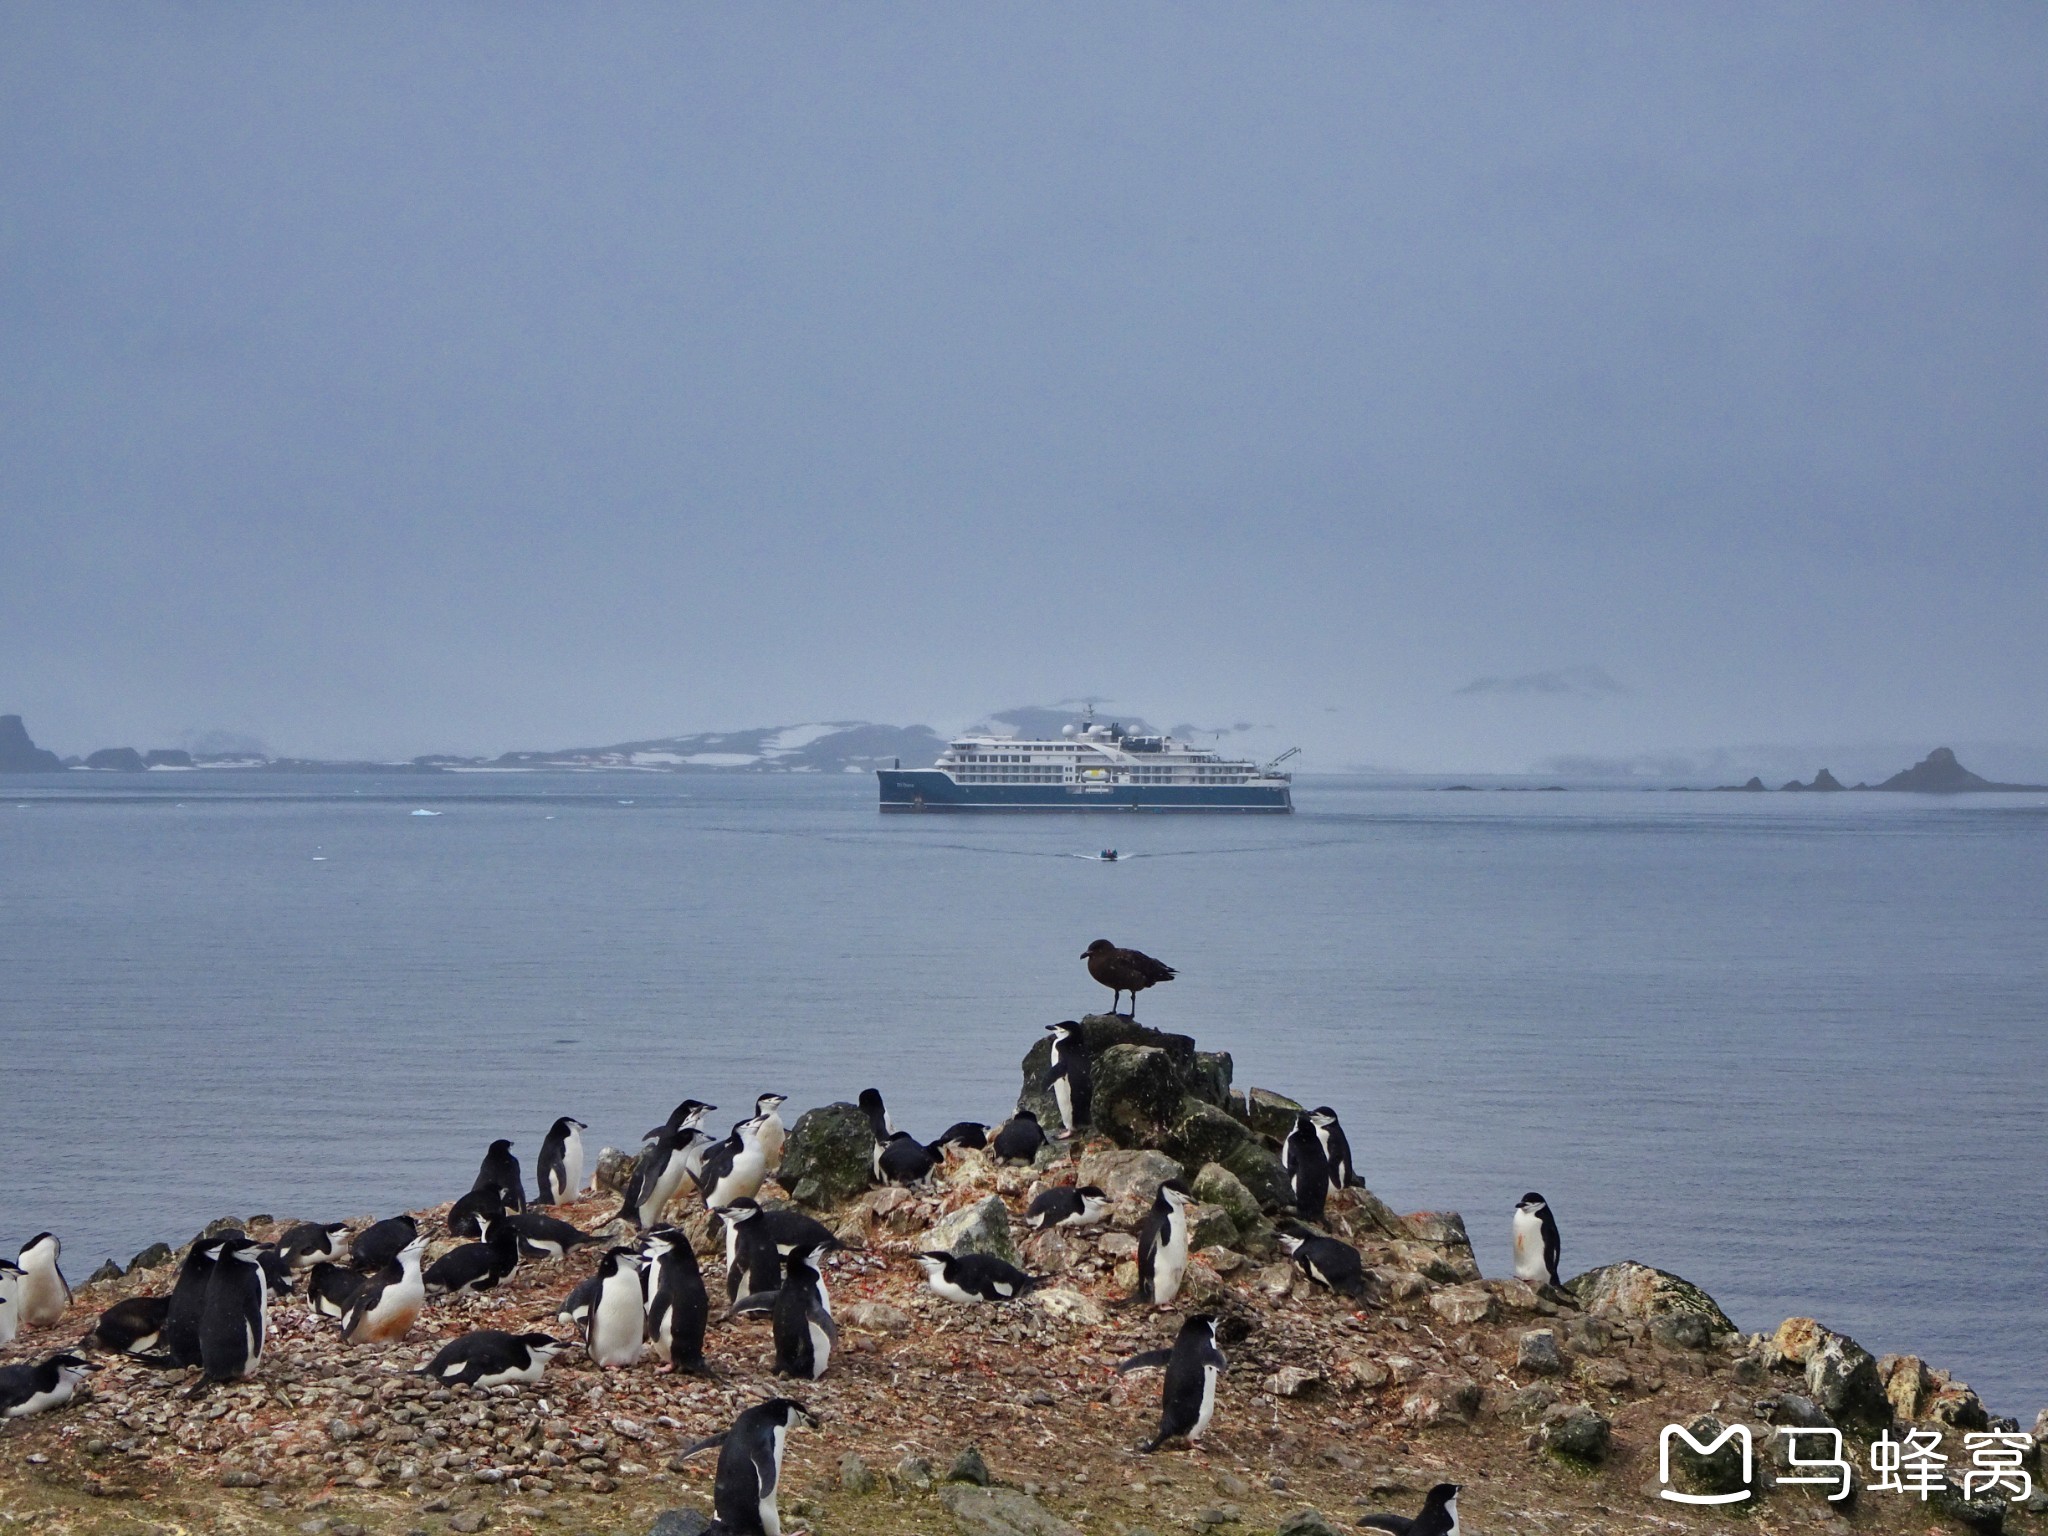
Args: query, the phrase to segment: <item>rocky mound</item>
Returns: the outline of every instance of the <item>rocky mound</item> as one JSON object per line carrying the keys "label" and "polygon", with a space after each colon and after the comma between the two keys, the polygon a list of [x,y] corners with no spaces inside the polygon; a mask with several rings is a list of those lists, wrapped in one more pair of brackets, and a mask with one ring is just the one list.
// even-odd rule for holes
{"label": "rocky mound", "polygon": [[0,773],[49,772],[62,771],[62,762],[55,753],[36,747],[26,731],[22,716],[16,715],[0,715]]}
{"label": "rocky mound", "polygon": [[[1274,1239],[1284,1208],[1254,1187],[1294,1106],[1276,1094],[1233,1088],[1229,1057],[1123,1021],[1096,1017],[1098,1135],[1045,1149],[1036,1167],[998,1167],[982,1152],[955,1153],[925,1188],[870,1188],[845,1105],[813,1111],[792,1131],[779,1179],[851,1245],[829,1263],[842,1346],[818,1383],[777,1382],[765,1320],[723,1320],[723,1248],[694,1199],[677,1204],[714,1296],[710,1379],[599,1369],[571,1350],[533,1388],[444,1389],[412,1373],[443,1341],[478,1326],[570,1332],[553,1313],[598,1255],[524,1265],[495,1293],[431,1305],[404,1343],[351,1348],[295,1298],[276,1304],[274,1342],[255,1380],[190,1396],[188,1377],[110,1358],[82,1403],[9,1426],[0,1458],[0,1513],[49,1533],[223,1528],[347,1536],[356,1531],[702,1532],[714,1459],[680,1454],[761,1397],[792,1390],[824,1416],[823,1431],[791,1438],[781,1514],[818,1532],[1043,1536],[1218,1530],[1321,1536],[1373,1509],[1412,1514],[1433,1482],[1463,1482],[1462,1515],[1470,1530],[1595,1533],[1693,1529],[1697,1514],[1658,1499],[1659,1437],[1675,1422],[1709,1445],[1723,1425],[1747,1426],[1759,1451],[1747,1474],[1722,1451],[1673,1458],[1681,1489],[1749,1492],[1758,1529],[1848,1529],[1820,1489],[1787,1483],[1778,1427],[1841,1427],[1860,1468],[1878,1431],[1998,1429],[1969,1390],[1908,1356],[1878,1358],[1808,1318],[1744,1335],[1705,1293],[1672,1273],[1629,1261],[1579,1275],[1563,1293],[1484,1276],[1455,1213],[1399,1214],[1363,1189],[1331,1196],[1328,1230],[1359,1248],[1367,1275],[1362,1302],[1333,1296],[1285,1259]],[[1158,1419],[1158,1374],[1117,1374],[1116,1361],[1169,1343],[1183,1314],[1214,1313],[1229,1360],[1211,1433],[1198,1447],[1139,1454]],[[1162,1177],[1192,1180],[1197,1251],[1175,1307],[1120,1306],[1134,1283],[1135,1223]],[[1942,1483],[1928,1503],[1863,1488],[1849,1504],[1856,1530],[2031,1529],[2032,1509]],[[1020,1303],[960,1306],[932,1295],[911,1256],[934,1245],[1010,1255],[1051,1282]],[[167,1291],[181,1253],[159,1245],[86,1284],[58,1328],[25,1335],[3,1353],[10,1364],[72,1341],[116,1298]],[[1097,1183],[1116,1206],[1107,1230],[1028,1234],[1013,1218],[1044,1187]],[[602,1191],[561,1213],[597,1231],[618,1209]],[[419,1214],[435,1255],[448,1248],[444,1207]],[[1041,1091],[1037,1047],[1025,1063],[1025,1102]],[[623,1156],[600,1159],[601,1180],[617,1180]],[[267,1217],[248,1223],[258,1237],[283,1229]]]}

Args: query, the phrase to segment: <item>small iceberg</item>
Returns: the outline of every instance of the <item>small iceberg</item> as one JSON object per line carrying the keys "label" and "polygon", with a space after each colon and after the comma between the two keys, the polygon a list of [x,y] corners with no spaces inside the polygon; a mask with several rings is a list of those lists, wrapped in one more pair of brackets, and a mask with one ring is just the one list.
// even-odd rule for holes
{"label": "small iceberg", "polygon": [[436,817],[441,815],[442,813],[438,811],[422,808],[413,810],[410,814],[415,817]]}

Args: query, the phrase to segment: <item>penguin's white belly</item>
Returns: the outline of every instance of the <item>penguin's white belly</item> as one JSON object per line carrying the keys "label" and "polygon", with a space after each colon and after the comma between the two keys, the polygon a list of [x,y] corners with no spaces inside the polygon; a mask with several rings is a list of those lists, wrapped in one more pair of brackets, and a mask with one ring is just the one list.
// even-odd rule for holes
{"label": "penguin's white belly", "polygon": [[66,1404],[70,1401],[75,1391],[75,1381],[61,1376],[58,1385],[46,1392],[36,1393],[8,1411],[8,1417],[24,1417]]}
{"label": "penguin's white belly", "polygon": [[497,1372],[486,1373],[477,1377],[477,1385],[487,1387],[502,1384],[520,1384],[536,1382],[541,1378],[542,1368],[539,1362],[533,1362],[525,1367],[508,1368]]}
{"label": "penguin's white belly", "polygon": [[813,1359],[811,1374],[813,1380],[822,1377],[828,1367],[832,1346],[831,1335],[820,1322],[813,1320],[809,1323],[809,1328]]}
{"label": "penguin's white belly", "polygon": [[765,1166],[772,1167],[779,1164],[785,1141],[785,1129],[779,1119],[772,1117],[761,1124],[760,1141]]}
{"label": "penguin's white belly", "polygon": [[782,1536],[777,1503],[777,1492],[787,1433],[787,1425],[777,1424],[773,1430],[773,1455],[770,1479],[760,1491],[758,1505],[762,1526],[766,1536]]}
{"label": "penguin's white belly", "polygon": [[715,1203],[722,1205],[743,1197],[756,1197],[765,1180],[767,1171],[766,1158],[757,1150],[743,1150],[735,1159],[725,1178],[719,1180],[713,1192]]}
{"label": "penguin's white belly", "polygon": [[1154,1300],[1161,1304],[1170,1303],[1176,1298],[1184,1277],[1188,1260],[1188,1236],[1185,1216],[1177,1211],[1169,1223],[1165,1237],[1154,1263]]}
{"label": "penguin's white belly", "polygon": [[931,1276],[929,1282],[930,1288],[943,1298],[957,1302],[968,1303],[980,1302],[981,1298],[948,1280],[942,1275]]}
{"label": "penguin's white belly", "polygon": [[66,1308],[67,1298],[63,1284],[52,1270],[37,1268],[26,1271],[19,1283],[19,1305],[22,1325],[32,1328],[50,1327],[61,1318]]}
{"label": "penguin's white belly", "polygon": [[640,1359],[644,1351],[644,1311],[632,1293],[637,1287],[607,1286],[592,1313],[590,1355],[601,1367],[630,1366]]}
{"label": "penguin's white belly", "polygon": [[1074,1127],[1071,1083],[1063,1076],[1054,1083],[1054,1094],[1061,1118],[1063,1128],[1070,1130]]}
{"label": "penguin's white belly", "polygon": [[1204,1434],[1210,1423],[1214,1412],[1218,1382],[1221,1374],[1217,1367],[1210,1365],[1204,1367],[1201,1402],[1195,1422],[1187,1437],[1190,1441],[1197,1440]]}
{"label": "penguin's white belly", "polygon": [[1514,1272],[1517,1278],[1532,1284],[1540,1285],[1548,1281],[1548,1273],[1544,1263],[1542,1235],[1539,1220],[1525,1212],[1517,1211],[1513,1219]]}
{"label": "penguin's white belly", "polygon": [[583,1189],[584,1153],[579,1132],[572,1132],[566,1140],[563,1153],[562,1177],[565,1188],[565,1199],[574,1199]]}
{"label": "penguin's white belly", "polygon": [[12,1274],[0,1276],[0,1346],[4,1346],[14,1338],[20,1326],[20,1314],[17,1279]]}

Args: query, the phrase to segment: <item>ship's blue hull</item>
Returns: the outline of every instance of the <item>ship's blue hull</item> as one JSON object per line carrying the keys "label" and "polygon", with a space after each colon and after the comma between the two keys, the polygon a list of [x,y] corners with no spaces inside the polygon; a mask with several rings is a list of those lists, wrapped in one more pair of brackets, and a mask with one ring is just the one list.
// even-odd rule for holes
{"label": "ship's blue hull", "polygon": [[959,784],[941,770],[878,770],[882,812],[1039,811],[1247,812],[1284,814],[1292,811],[1290,787],[1286,785],[1119,785],[1080,787],[1050,784]]}

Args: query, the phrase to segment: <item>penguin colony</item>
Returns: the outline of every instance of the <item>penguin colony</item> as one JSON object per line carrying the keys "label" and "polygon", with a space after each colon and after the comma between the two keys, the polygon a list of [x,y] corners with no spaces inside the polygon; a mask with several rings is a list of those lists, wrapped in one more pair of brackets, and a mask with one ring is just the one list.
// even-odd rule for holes
{"label": "penguin colony", "polygon": [[[296,1224],[269,1245],[232,1231],[193,1244],[167,1295],[130,1297],[105,1311],[75,1350],[0,1366],[0,1420],[62,1409],[96,1369],[93,1353],[120,1355],[145,1367],[197,1373],[193,1393],[258,1376],[269,1337],[272,1302],[303,1287],[304,1304],[352,1346],[402,1345],[425,1309],[488,1293],[525,1264],[558,1264],[584,1246],[605,1245],[592,1275],[564,1290],[554,1321],[574,1332],[474,1328],[414,1368],[441,1385],[486,1388],[537,1385],[553,1359],[578,1347],[600,1370],[630,1370],[649,1360],[673,1373],[713,1374],[705,1349],[713,1307],[689,1236],[662,1219],[688,1183],[724,1241],[725,1322],[758,1313],[769,1317],[775,1376],[814,1382],[832,1369],[837,1342],[825,1257],[846,1245],[814,1218],[759,1203],[786,1140],[782,1095],[766,1092],[722,1140],[701,1128],[716,1106],[688,1098],[647,1134],[608,1232],[633,1238],[616,1243],[530,1207],[512,1139],[491,1141],[469,1191],[449,1207],[449,1234],[470,1239],[427,1263],[428,1240],[410,1214],[351,1230],[346,1222]],[[880,1184],[921,1184],[956,1150],[986,1149],[998,1163],[1027,1164],[1089,1126],[1091,1080],[1082,1026],[1071,1020],[1052,1024],[1051,1064],[1044,1081],[1061,1120],[1052,1135],[1024,1108],[999,1126],[959,1121],[929,1145],[896,1128],[877,1089],[858,1097],[874,1136],[873,1174]],[[1299,1114],[1281,1145],[1297,1218],[1282,1228],[1281,1244],[1308,1280],[1362,1308],[1366,1283],[1359,1250],[1322,1230],[1329,1194],[1361,1185],[1337,1112],[1326,1106]],[[780,1536],[776,1493],[787,1432],[818,1421],[800,1400],[777,1396],[743,1412],[728,1430],[686,1451],[721,1449],[714,1483],[718,1530]],[[1123,1360],[1117,1373],[1164,1367],[1158,1428],[1138,1450],[1197,1443],[1211,1430],[1228,1361],[1217,1316],[1200,1312],[1182,1319],[1171,1345]],[[1179,1178],[1160,1182],[1136,1233],[1136,1286],[1121,1304],[1173,1307],[1189,1268],[1191,1190]],[[59,1323],[71,1301],[55,1235],[40,1232],[0,1267],[0,1344]],[[933,1294],[963,1307],[1014,1303],[1050,1280],[983,1253],[926,1250],[914,1255]],[[585,1195],[584,1121],[563,1115],[546,1131],[537,1163],[537,1202],[560,1207]],[[1547,1203],[1531,1192],[1513,1210],[1515,1274],[1536,1287],[1558,1286],[1559,1231]],[[1032,1233],[1101,1228],[1113,1205],[1100,1187],[1056,1185],[1040,1192],[1020,1218]],[[1084,955],[1096,980],[1132,994],[1175,976],[1162,962],[1097,941]],[[1456,1485],[1438,1485],[1415,1518],[1375,1514],[1362,1524],[1424,1536],[1457,1536]]]}

